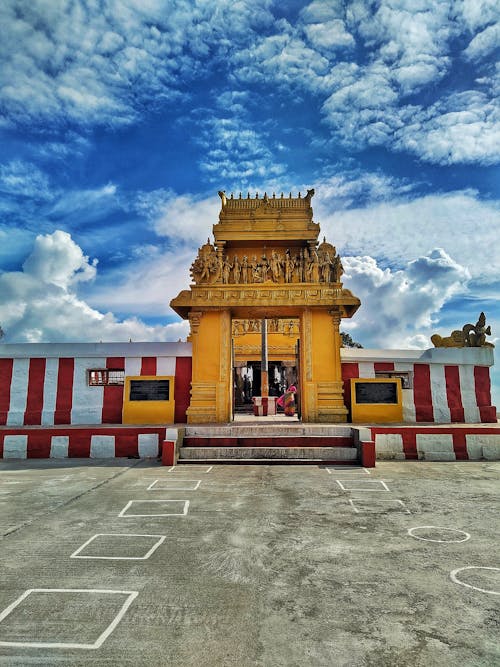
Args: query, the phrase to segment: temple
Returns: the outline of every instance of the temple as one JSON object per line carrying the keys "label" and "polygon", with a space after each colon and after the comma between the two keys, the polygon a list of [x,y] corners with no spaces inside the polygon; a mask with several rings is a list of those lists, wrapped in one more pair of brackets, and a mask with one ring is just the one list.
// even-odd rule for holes
{"label": "temple", "polygon": [[[500,434],[495,406],[491,404],[489,368],[493,365],[493,345],[486,339],[492,333],[484,315],[445,336],[435,334],[428,350],[372,350],[342,347],[340,328],[342,318],[353,318],[361,303],[344,285],[342,261],[333,243],[320,235],[320,225],[313,220],[312,189],[304,195],[236,196],[220,191],[221,209],[210,240],[200,247],[191,265],[192,283],[170,302],[173,310],[190,323],[188,341],[175,343],[124,343],[0,344],[0,454],[3,458],[86,456],[153,456],[170,451],[167,460],[225,456],[232,447],[234,456],[248,456],[255,444],[255,458],[309,457],[313,460],[356,461],[373,465],[376,457],[442,460],[500,458]],[[277,415],[276,403],[288,387],[293,386],[294,414]],[[265,420],[281,420],[271,428]],[[264,424],[268,438],[262,438]]]}
{"label": "temple", "polygon": [[223,423],[231,420],[233,412],[233,354],[237,367],[246,367],[246,361],[255,360],[255,344],[246,324],[259,320],[273,322],[270,360],[281,367],[281,362],[293,363],[299,388],[300,411],[302,422],[347,422],[347,409],[344,402],[340,354],[341,345],[339,327],[342,318],[352,317],[361,303],[341,282],[343,267],[335,247],[324,240],[318,245],[319,225],[314,222],[311,201],[314,191],[310,189],[305,197],[280,196],[226,197],[225,192],[219,192],[222,204],[218,224],[213,226],[214,244],[209,241],[201,247],[191,269],[194,284],[171,301],[171,307],[182,317],[190,320],[190,340],[193,346],[193,370],[190,406],[187,411],[187,423]]}

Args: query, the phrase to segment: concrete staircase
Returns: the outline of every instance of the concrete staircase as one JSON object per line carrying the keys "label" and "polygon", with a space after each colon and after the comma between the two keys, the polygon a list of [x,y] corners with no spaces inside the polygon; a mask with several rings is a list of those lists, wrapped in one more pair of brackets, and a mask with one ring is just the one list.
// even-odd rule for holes
{"label": "concrete staircase", "polygon": [[258,462],[315,463],[336,463],[355,464],[360,462],[358,448],[355,444],[351,427],[315,424],[284,424],[262,425],[256,424],[214,426],[188,426],[185,430],[183,443],[179,450],[179,463],[195,463],[204,462],[217,463]]}

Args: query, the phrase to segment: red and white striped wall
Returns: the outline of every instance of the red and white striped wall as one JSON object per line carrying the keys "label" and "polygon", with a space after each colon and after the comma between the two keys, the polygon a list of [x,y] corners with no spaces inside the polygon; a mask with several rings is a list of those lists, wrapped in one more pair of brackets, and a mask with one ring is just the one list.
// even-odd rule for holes
{"label": "red and white striped wall", "polygon": [[124,386],[89,386],[87,370],[92,369],[124,369],[126,375],[162,375],[175,376],[174,398],[175,402],[175,422],[185,422],[191,379],[191,345],[187,343],[103,343],[99,344],[33,344],[0,346],[0,425],[9,426],[37,425],[46,426],[65,424],[88,425],[113,423],[121,424]]}
{"label": "red and white striped wall", "polygon": [[434,427],[428,425],[417,427],[396,426],[378,427],[371,427],[372,438],[375,443],[376,456],[377,460],[416,460],[439,461],[472,460],[500,460],[500,426],[494,427],[448,426]]}
{"label": "red and white striped wall", "polygon": [[177,433],[176,429],[167,429],[163,427],[134,427],[124,426],[83,428],[70,426],[48,428],[6,428],[0,430],[0,458],[9,459],[44,458],[110,458],[131,456],[144,458],[151,457],[158,457],[161,453],[162,444],[170,431]]}
{"label": "red and white striped wall", "polygon": [[497,422],[496,409],[491,403],[489,367],[493,365],[493,353],[491,348],[438,348],[426,350],[372,350],[344,348],[341,353],[344,396],[347,407],[350,408],[350,378],[375,378],[378,372],[407,372],[411,374],[412,388],[403,390],[403,422],[408,423],[468,423]]}

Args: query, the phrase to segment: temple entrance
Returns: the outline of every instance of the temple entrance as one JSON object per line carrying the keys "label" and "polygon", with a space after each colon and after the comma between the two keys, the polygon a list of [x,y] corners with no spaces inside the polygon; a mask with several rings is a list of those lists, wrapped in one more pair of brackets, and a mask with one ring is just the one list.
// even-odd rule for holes
{"label": "temple entrance", "polygon": [[[324,240],[318,243],[319,225],[312,221],[311,199],[315,191],[310,190],[305,197],[276,197],[226,197],[225,192],[219,192],[222,202],[219,223],[213,226],[214,244],[209,241],[200,248],[191,268],[193,284],[171,301],[172,308],[190,322],[193,363],[190,406],[187,410],[187,423],[229,423],[235,409],[245,409],[249,398],[268,398],[292,381],[297,382],[298,408],[303,422],[345,422],[347,418],[341,373],[339,325],[342,317],[351,317],[360,305],[359,299],[341,285],[342,264],[334,246]],[[262,321],[267,323],[267,367],[262,366]]]}
{"label": "temple entrance", "polygon": [[[300,323],[298,318],[276,318],[259,320],[234,318],[232,322],[233,368],[233,412],[235,416],[244,414],[249,415],[254,413],[254,399],[263,396],[268,397],[274,408],[278,399],[284,395],[288,387],[299,384],[297,356],[296,355],[297,343],[300,333]],[[279,406],[278,412],[283,412],[283,406]],[[262,326],[265,328],[265,339],[263,335]]]}

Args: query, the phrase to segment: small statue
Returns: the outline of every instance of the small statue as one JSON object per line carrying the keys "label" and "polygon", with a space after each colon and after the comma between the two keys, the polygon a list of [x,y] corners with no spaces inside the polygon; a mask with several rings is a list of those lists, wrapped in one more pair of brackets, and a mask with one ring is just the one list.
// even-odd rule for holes
{"label": "small statue", "polygon": [[464,325],[463,329],[464,341],[466,347],[494,347],[494,345],[486,341],[486,335],[491,335],[491,326],[486,327],[486,320],[484,312],[481,312],[476,325],[468,324]]}
{"label": "small statue", "polygon": [[453,347],[494,347],[494,345],[486,341],[486,335],[491,335],[491,326],[486,327],[486,320],[484,312],[481,312],[476,325],[470,323],[463,326],[462,330],[455,330],[451,332],[450,336],[442,337],[438,334],[431,335],[431,341],[435,347],[444,347],[448,348]]}

